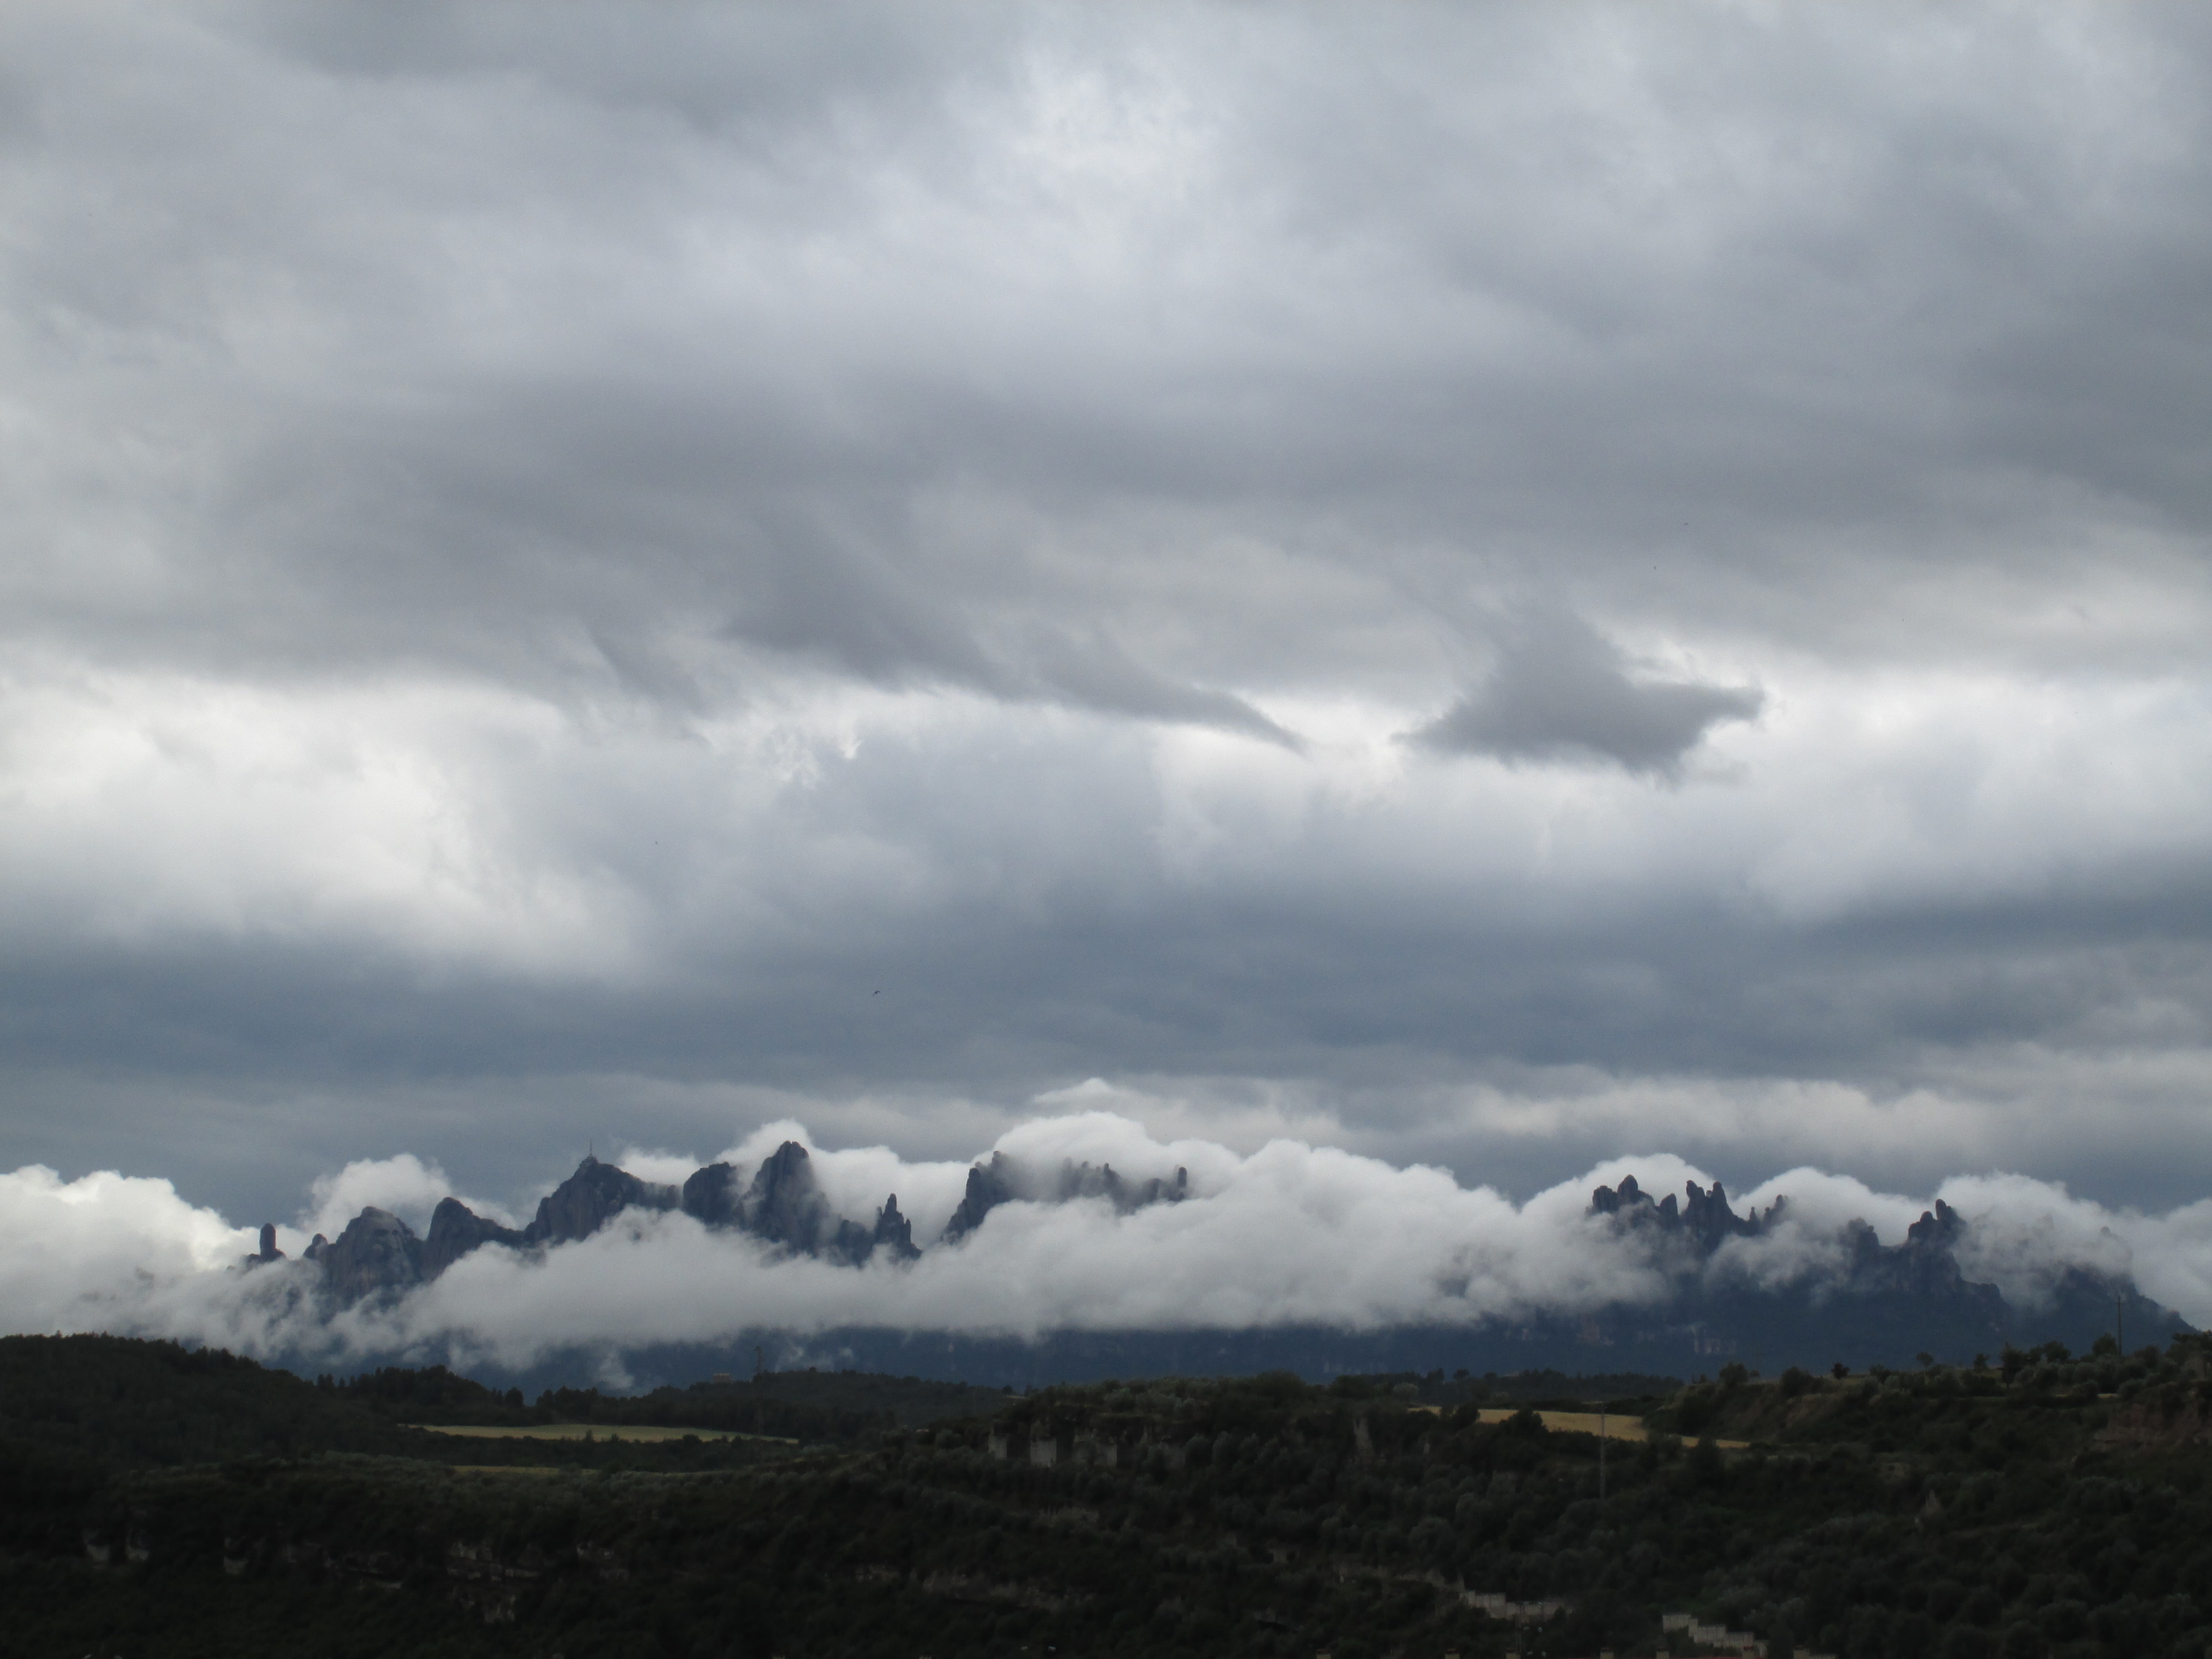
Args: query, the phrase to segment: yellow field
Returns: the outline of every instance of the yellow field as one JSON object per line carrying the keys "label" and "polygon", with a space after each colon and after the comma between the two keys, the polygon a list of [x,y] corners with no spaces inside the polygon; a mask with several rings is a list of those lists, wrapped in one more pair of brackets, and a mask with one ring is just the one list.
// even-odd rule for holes
{"label": "yellow field", "polygon": [[[1601,1420],[1600,1413],[1545,1411],[1537,1413],[1547,1430],[1599,1434]],[[1645,1428],[1639,1419],[1609,1413],[1602,1419],[1606,1438],[1639,1442],[1646,1438]],[[1503,1422],[1516,1413],[1513,1408],[1485,1408],[1480,1414],[1484,1424]]]}
{"label": "yellow field", "polygon": [[782,1437],[742,1434],[735,1431],[665,1425],[557,1423],[520,1426],[418,1425],[433,1433],[467,1437],[537,1440],[580,1440],[589,1436],[599,1441],[624,1440],[641,1443],[678,1441],[692,1435],[702,1440],[741,1439],[782,1440],[783,1443],[795,1443]]}
{"label": "yellow field", "polygon": [[[1543,1411],[1537,1413],[1547,1429],[1595,1434],[1600,1433],[1600,1413]],[[1648,1436],[1641,1419],[1609,1413],[1603,1419],[1605,1438],[1642,1443]],[[1516,1413],[1510,1408],[1488,1408],[1480,1413],[1484,1423],[1502,1422]],[[1732,1440],[1717,1440],[1715,1445],[1723,1449],[1747,1449],[1749,1443]]]}

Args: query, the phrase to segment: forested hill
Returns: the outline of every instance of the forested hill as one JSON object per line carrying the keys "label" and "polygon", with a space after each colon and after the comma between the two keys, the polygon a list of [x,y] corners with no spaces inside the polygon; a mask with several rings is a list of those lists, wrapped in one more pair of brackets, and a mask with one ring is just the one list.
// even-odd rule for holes
{"label": "forested hill", "polygon": [[[1475,1378],[1161,1379],[988,1397],[989,1414],[715,1465],[696,1441],[659,1466],[648,1448],[599,1443],[593,1469],[562,1469],[552,1443],[449,1440],[456,1447],[520,1447],[538,1468],[486,1469],[346,1453],[118,1470],[74,1492],[12,1481],[0,1560],[0,1653],[200,1654],[292,1654],[872,1656],[1338,1655],[1685,1656],[1709,1650],[1662,1620],[1676,1612],[1765,1640],[1771,1659],[1802,1650],[1869,1659],[2207,1659],[2212,1636],[2212,1338],[2183,1337],[2165,1349],[2008,1352],[1993,1365],[1759,1379],[1736,1364],[1663,1400],[1607,1401],[1612,1426],[1649,1437],[1601,1445],[1582,1419],[1487,1405]],[[360,1433],[380,1418],[362,1400],[207,1356],[202,1373],[151,1347],[88,1343],[59,1351],[74,1368],[84,1444],[121,1443],[98,1423],[120,1394],[101,1389],[103,1360],[236,1384],[240,1398],[322,1396]],[[392,1372],[363,1395],[411,1393]]]}
{"label": "forested hill", "polygon": [[216,1462],[242,1456],[296,1457],[331,1451],[434,1458],[451,1449],[411,1425],[523,1428],[556,1423],[721,1431],[812,1444],[870,1445],[883,1431],[995,1410],[1006,1399],[1002,1391],[913,1378],[807,1370],[662,1388],[637,1396],[569,1388],[546,1390],[527,1402],[519,1389],[497,1390],[441,1366],[382,1368],[343,1381],[325,1376],[311,1382],[219,1350],[103,1335],[0,1337],[0,1440],[109,1469]]}
{"label": "forested hill", "polygon": [[0,1443],[33,1447],[51,1456],[79,1459],[104,1469],[213,1462],[249,1455],[286,1457],[326,1451],[421,1455],[423,1441],[360,1401],[222,1351],[105,1335],[0,1337]]}

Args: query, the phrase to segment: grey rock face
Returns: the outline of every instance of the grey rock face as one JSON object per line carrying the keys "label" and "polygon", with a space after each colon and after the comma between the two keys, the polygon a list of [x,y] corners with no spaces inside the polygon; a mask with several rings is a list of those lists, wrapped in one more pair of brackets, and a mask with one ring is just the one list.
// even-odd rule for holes
{"label": "grey rock face", "polygon": [[274,1224],[264,1224],[259,1231],[258,1249],[245,1259],[246,1267],[251,1267],[284,1260],[286,1255],[276,1244]]}
{"label": "grey rock face", "polygon": [[859,1265],[872,1255],[875,1241],[871,1231],[836,1214],[821,1190],[806,1148],[795,1142],[786,1142],[762,1165],[744,1200],[740,1225],[753,1235],[798,1252],[815,1255],[846,1265]]}
{"label": "grey rock face", "polygon": [[447,1196],[434,1209],[422,1254],[422,1277],[427,1280],[438,1277],[455,1261],[486,1243],[516,1248],[524,1243],[524,1233],[476,1214],[458,1199]]}
{"label": "grey rock face", "polygon": [[541,1201],[535,1217],[523,1234],[524,1242],[535,1245],[585,1238],[623,1209],[634,1206],[660,1210],[675,1209],[681,1199],[677,1188],[647,1182],[624,1170],[587,1155],[572,1176]]}
{"label": "grey rock face", "polygon": [[796,1142],[785,1142],[757,1170],[744,1201],[742,1225],[758,1237],[811,1252],[825,1231],[835,1234],[835,1219],[820,1189],[806,1149]]}
{"label": "grey rock face", "polygon": [[743,1224],[744,1196],[740,1189],[734,1167],[726,1162],[717,1162],[697,1170],[684,1184],[679,1200],[683,1212],[710,1227],[727,1227]]}
{"label": "grey rock face", "polygon": [[1600,1186],[1592,1194],[1590,1213],[1613,1215],[1622,1225],[1650,1228],[1680,1238],[1708,1255],[1729,1237],[1758,1237],[1778,1223],[1785,1211],[1787,1200],[1778,1198],[1770,1208],[1740,1218],[1734,1212],[1722,1183],[1716,1182],[1710,1189],[1686,1182],[1683,1203],[1671,1194],[1656,1203],[1631,1175],[1624,1176],[1618,1188]]}
{"label": "grey rock face", "polygon": [[910,1222],[898,1212],[895,1194],[877,1215],[872,1229],[837,1214],[821,1189],[805,1146],[787,1141],[760,1166],[750,1184],[741,1189],[737,1170],[726,1162],[704,1166],[685,1182],[680,1201],[684,1212],[708,1225],[739,1230],[790,1250],[848,1265],[866,1262],[878,1248],[889,1249],[896,1259],[909,1260],[919,1254],[912,1243]]}
{"label": "grey rock face", "polygon": [[896,1194],[891,1194],[878,1214],[872,1240],[872,1250],[884,1253],[895,1260],[910,1261],[919,1256],[920,1251],[913,1243],[910,1220],[900,1212]]}
{"label": "grey rock face", "polygon": [[972,1165],[969,1172],[964,1194],[946,1226],[943,1237],[949,1243],[963,1238],[980,1226],[990,1210],[1017,1197],[1012,1186],[1013,1168],[1003,1152],[994,1152],[988,1163]]}
{"label": "grey rock face", "polygon": [[372,1206],[354,1218],[336,1241],[325,1242],[319,1234],[307,1255],[322,1263],[327,1285],[341,1303],[349,1304],[383,1292],[402,1291],[422,1281],[422,1243],[399,1217]]}

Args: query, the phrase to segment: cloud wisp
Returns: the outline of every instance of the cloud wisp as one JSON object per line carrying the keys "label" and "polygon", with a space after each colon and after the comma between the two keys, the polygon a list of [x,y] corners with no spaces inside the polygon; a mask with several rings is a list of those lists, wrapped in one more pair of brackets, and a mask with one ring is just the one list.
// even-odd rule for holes
{"label": "cloud wisp", "polygon": [[1408,734],[1408,742],[1444,754],[1486,755],[1512,763],[1561,762],[1617,765],[1626,770],[1671,781],[1679,779],[1686,758],[1712,728],[1724,722],[1754,720],[1765,704],[1759,689],[1666,679],[1635,672],[1617,647],[1580,618],[1565,612],[1537,612],[1517,616],[1499,633],[1497,663],[1488,680],[1431,722]]}

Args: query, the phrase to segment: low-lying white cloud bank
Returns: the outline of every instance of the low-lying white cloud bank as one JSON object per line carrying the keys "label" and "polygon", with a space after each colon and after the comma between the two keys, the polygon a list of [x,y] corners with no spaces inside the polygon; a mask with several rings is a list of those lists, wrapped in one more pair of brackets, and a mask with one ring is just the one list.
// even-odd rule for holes
{"label": "low-lying white cloud bank", "polygon": [[[592,1237],[527,1254],[487,1247],[404,1297],[332,1313],[313,1296],[321,1270],[296,1258],[308,1226],[330,1232],[349,1206],[380,1202],[420,1225],[447,1185],[436,1167],[410,1158],[355,1164],[316,1183],[297,1225],[278,1230],[290,1261],[245,1270],[255,1231],[184,1200],[167,1182],[96,1172],[70,1182],[35,1164],[0,1176],[0,1327],[9,1332],[105,1331],[210,1342],[252,1354],[321,1357],[335,1365],[371,1356],[465,1354],[516,1367],[563,1346],[709,1342],[767,1328],[805,1334],[857,1326],[1026,1337],[1048,1331],[1449,1324],[1654,1304],[1670,1286],[1645,1246],[1588,1214],[1590,1189],[1633,1174],[1647,1192],[1677,1191],[1705,1172],[1668,1153],[1619,1158],[1517,1204],[1495,1189],[1289,1139],[1246,1155],[1204,1140],[1158,1141],[1128,1118],[1091,1113],[1027,1121],[995,1144],[1020,1169],[1052,1174],[1065,1162],[1107,1164],[1133,1182],[1189,1170],[1189,1198],[1120,1212],[1104,1199],[1021,1199],[1001,1205],[964,1240],[939,1238],[967,1180],[966,1163],[908,1163],[886,1148],[810,1149],[821,1186],[840,1212],[862,1221],[893,1191],[928,1249],[912,1263],[878,1259],[859,1269],[781,1253],[744,1233],[710,1231],[680,1212],[626,1212]],[[1877,1192],[1847,1176],[1799,1167],[1734,1198],[1738,1212],[1788,1195],[1783,1225],[1723,1247],[1706,1271],[1779,1286],[1834,1270],[1844,1223],[1863,1218],[1889,1244],[1940,1197],[1971,1223],[1958,1255],[1965,1273],[2031,1306],[2070,1265],[2133,1274],[2142,1291],[2200,1324],[2212,1319],[2212,1200],[2157,1215],[2105,1208],[2048,1182],[2002,1174],[1954,1176],[1925,1199]],[[651,1180],[678,1178],[703,1160],[634,1151],[617,1161]],[[770,1124],[722,1156],[745,1168],[804,1129]]]}

